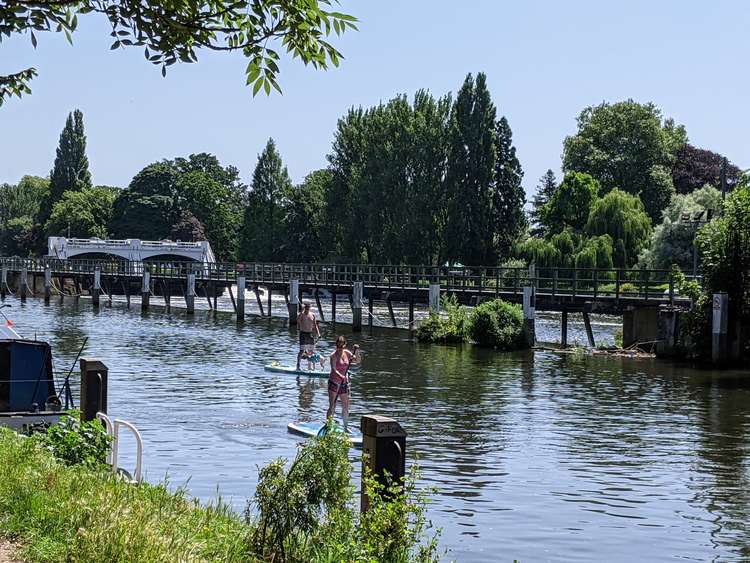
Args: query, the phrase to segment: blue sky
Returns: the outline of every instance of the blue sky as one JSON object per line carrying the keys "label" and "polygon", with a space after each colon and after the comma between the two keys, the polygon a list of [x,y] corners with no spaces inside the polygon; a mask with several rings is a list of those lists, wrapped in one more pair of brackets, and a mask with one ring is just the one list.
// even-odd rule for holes
{"label": "blue sky", "polygon": [[33,95],[0,107],[0,182],[15,182],[24,174],[48,175],[60,132],[68,112],[77,107],[84,111],[90,164],[95,183],[124,186],[146,163],[202,151],[215,153],[223,163],[236,165],[247,182],[267,138],[274,137],[294,181],[299,181],[311,170],[325,166],[337,119],[351,106],[372,105],[401,93],[412,94],[421,87],[438,94],[457,90],[467,73],[485,71],[495,104],[510,121],[529,194],[547,168],[559,169],[563,138],[575,131],[575,116],[587,105],[630,98],[656,103],[664,112],[686,126],[692,144],[722,152],[743,168],[750,166],[750,37],[750,7],[741,1],[633,0],[628,2],[464,0],[342,0],[342,10],[360,18],[360,30],[337,42],[346,58],[339,69],[319,73],[290,61],[282,65],[281,84],[285,94],[253,97],[244,83],[245,61],[239,56],[200,52],[198,64],[173,66],[166,79],[143,58],[142,49],[110,51],[109,28],[99,15],[82,16],[71,47],[61,35],[41,35],[35,51],[26,35],[0,43],[0,74],[35,65],[41,74],[33,83]]}

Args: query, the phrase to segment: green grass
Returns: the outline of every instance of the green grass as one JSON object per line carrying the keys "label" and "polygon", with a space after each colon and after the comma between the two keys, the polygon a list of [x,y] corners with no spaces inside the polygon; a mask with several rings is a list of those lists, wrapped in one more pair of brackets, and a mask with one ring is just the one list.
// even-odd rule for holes
{"label": "green grass", "polygon": [[21,556],[35,562],[92,561],[164,562],[169,561],[247,561],[252,528],[220,501],[206,506],[189,499],[183,491],[171,492],[163,485],[142,484],[135,486],[113,477],[109,471],[81,466],[67,466],[58,461],[35,440],[21,437],[9,430],[0,428],[0,534],[21,544]]}

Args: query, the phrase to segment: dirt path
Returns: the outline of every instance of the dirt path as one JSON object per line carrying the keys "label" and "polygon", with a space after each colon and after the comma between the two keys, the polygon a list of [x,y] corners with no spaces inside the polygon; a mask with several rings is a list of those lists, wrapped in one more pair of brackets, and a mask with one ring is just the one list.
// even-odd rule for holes
{"label": "dirt path", "polygon": [[22,563],[14,557],[15,549],[11,544],[4,540],[0,539],[0,563]]}

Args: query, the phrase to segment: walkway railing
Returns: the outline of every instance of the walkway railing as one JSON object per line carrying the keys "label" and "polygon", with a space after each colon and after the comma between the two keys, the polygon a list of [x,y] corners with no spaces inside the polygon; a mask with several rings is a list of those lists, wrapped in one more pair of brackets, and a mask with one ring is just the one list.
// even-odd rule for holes
{"label": "walkway railing", "polygon": [[52,258],[0,258],[0,267],[8,271],[42,273],[49,267],[53,275],[93,275],[97,269],[104,275],[123,277],[138,277],[148,270],[152,278],[169,279],[184,279],[189,272],[196,275],[196,281],[229,284],[235,283],[238,276],[244,275],[247,284],[268,285],[286,284],[297,279],[301,285],[323,288],[340,288],[350,286],[355,282],[363,282],[366,288],[388,291],[403,291],[426,290],[433,284],[438,284],[443,292],[460,292],[485,296],[497,295],[520,294],[524,286],[535,286],[539,296],[565,297],[589,297],[593,299],[627,299],[672,301],[676,296],[673,273],[669,270],[561,268],[537,268],[532,275],[528,268],[508,267],[454,267],[345,264],[252,263],[219,263],[207,264],[185,261],[153,261],[131,262],[123,260],[63,260]]}

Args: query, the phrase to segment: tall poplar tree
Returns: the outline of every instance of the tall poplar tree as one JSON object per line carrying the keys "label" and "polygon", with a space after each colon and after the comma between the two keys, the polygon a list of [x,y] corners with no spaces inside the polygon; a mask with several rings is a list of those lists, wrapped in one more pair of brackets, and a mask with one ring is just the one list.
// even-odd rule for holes
{"label": "tall poplar tree", "polygon": [[532,199],[532,209],[529,214],[532,223],[531,236],[545,236],[547,231],[546,228],[541,222],[541,210],[551,199],[557,190],[558,186],[554,172],[549,168],[546,173],[541,177],[535,194]]}
{"label": "tall poplar tree", "polygon": [[40,222],[43,226],[49,218],[53,207],[62,197],[64,191],[78,191],[92,187],[92,183],[86,151],[86,138],[83,121],[83,113],[77,109],[68,116],[65,126],[60,135],[54,166],[50,174],[50,188],[48,197],[40,211]]}
{"label": "tall poplar tree", "polygon": [[286,238],[284,230],[284,209],[288,199],[292,185],[289,175],[273,140],[269,139],[263,151],[259,156],[253,175],[251,189],[245,214],[240,255],[243,259],[257,261],[282,261],[285,257],[280,254]]}
{"label": "tall poplar tree", "polygon": [[525,201],[525,193],[522,185],[523,171],[519,160],[516,155],[516,150],[512,143],[512,132],[506,118],[502,117],[497,123],[495,145],[496,149],[495,180],[493,199],[493,209],[494,251],[493,262],[486,264],[491,265],[501,259],[509,258],[514,243],[521,236],[528,226],[527,220],[523,208]]}
{"label": "tall poplar tree", "polygon": [[494,254],[493,247],[492,218],[493,196],[492,188],[495,175],[496,153],[496,109],[491,100],[484,73],[479,73],[475,81],[470,73],[467,77],[456,98],[451,117],[449,158],[446,182],[448,200],[445,233],[444,258],[453,263],[460,261],[467,265],[480,265],[489,263]]}

